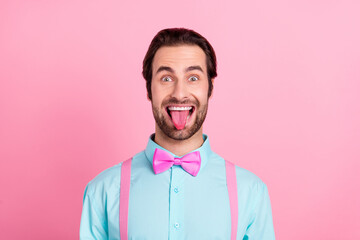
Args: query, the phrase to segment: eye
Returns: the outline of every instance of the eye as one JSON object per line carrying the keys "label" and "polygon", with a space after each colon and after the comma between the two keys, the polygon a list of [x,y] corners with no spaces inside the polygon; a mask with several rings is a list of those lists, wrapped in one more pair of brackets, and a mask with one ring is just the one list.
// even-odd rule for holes
{"label": "eye", "polygon": [[199,78],[195,76],[191,76],[189,79],[189,81],[197,81],[198,79]]}
{"label": "eye", "polygon": [[169,82],[173,80],[168,76],[166,76],[160,79],[164,82]]}

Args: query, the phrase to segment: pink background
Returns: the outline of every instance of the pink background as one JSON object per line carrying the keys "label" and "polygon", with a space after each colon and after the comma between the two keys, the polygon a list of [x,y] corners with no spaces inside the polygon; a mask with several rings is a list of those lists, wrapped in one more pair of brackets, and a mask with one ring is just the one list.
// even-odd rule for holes
{"label": "pink background", "polygon": [[218,54],[218,71],[205,128],[214,150],[225,158],[257,174],[269,187],[277,239],[293,240],[312,239],[360,239],[360,15],[360,1],[225,1],[136,1],[8,1],[0,2],[0,239],[77,239],[78,235],[83,193],[86,184],[101,171],[126,159],[145,148],[148,136],[155,130],[150,102],[146,99],[145,82],[141,75],[143,57],[152,38],[162,28],[178,26],[192,28],[207,37]]}

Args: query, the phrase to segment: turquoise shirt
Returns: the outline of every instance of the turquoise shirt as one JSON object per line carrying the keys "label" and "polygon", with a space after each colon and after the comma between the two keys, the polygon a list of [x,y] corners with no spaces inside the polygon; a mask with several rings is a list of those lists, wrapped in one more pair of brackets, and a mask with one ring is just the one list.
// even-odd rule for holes
{"label": "turquoise shirt", "polygon": [[[204,142],[201,147],[193,151],[200,151],[201,165],[199,174],[195,177],[184,171],[180,165],[175,165],[165,172],[155,175],[152,166],[153,155],[156,147],[165,150],[152,140],[153,134],[149,139],[146,149],[133,157],[131,168],[131,177],[129,203],[128,230],[128,238],[134,240],[177,240],[184,239],[193,240],[230,239],[231,231],[231,220],[224,159],[211,150],[208,137],[203,134]],[[119,228],[119,206],[121,162],[101,173],[88,183],[84,194],[80,230],[80,239],[120,239]],[[236,170],[238,197],[238,226],[237,239],[256,240],[270,240],[275,239],[273,225],[271,207],[267,187],[257,176],[246,170],[236,166]],[[181,157],[173,154],[167,151],[174,156]]]}

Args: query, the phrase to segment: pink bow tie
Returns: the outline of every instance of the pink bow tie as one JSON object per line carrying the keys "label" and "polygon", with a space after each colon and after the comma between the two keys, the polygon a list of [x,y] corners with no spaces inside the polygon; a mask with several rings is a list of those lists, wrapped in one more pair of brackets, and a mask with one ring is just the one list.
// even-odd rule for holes
{"label": "pink bow tie", "polygon": [[200,170],[201,162],[200,152],[198,151],[187,154],[181,158],[174,158],[172,155],[165,151],[161,149],[156,148],[154,153],[153,160],[153,167],[155,174],[157,174],[163,172],[167,170],[174,165],[181,165],[184,170],[190,174],[194,176],[196,176]]}

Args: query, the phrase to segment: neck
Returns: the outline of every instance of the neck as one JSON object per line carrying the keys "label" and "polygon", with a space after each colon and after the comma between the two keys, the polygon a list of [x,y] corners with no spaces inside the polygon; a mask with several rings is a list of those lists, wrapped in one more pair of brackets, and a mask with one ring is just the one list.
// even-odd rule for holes
{"label": "neck", "polygon": [[160,128],[156,125],[155,132],[155,137],[154,141],[159,145],[169,151],[178,156],[182,156],[200,147],[203,143],[204,142],[203,137],[202,126],[193,136],[188,139],[184,140],[177,140],[170,138],[162,132]]}

